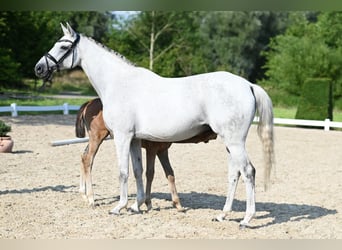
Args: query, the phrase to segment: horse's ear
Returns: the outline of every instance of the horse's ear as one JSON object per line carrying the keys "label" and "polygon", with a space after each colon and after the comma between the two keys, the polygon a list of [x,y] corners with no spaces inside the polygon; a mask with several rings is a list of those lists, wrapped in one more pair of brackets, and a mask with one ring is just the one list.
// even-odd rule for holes
{"label": "horse's ear", "polygon": [[69,34],[69,32],[67,28],[61,23],[60,23],[62,30],[64,34],[65,35]]}
{"label": "horse's ear", "polygon": [[67,28],[71,36],[72,36],[73,38],[76,33],[71,27],[67,21]]}

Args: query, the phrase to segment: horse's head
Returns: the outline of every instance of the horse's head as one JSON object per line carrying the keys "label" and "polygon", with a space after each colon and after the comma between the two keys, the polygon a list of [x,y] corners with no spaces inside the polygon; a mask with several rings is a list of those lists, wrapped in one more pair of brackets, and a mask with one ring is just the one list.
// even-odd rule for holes
{"label": "horse's head", "polygon": [[35,67],[35,73],[39,78],[43,78],[45,81],[50,80],[54,71],[58,71],[62,69],[67,69],[72,68],[78,65],[80,60],[78,56],[77,49],[76,47],[80,39],[80,35],[73,30],[68,23],[66,28],[62,23],[61,25],[64,35],[61,39],[57,41],[50,51],[43,56],[38,62]]}

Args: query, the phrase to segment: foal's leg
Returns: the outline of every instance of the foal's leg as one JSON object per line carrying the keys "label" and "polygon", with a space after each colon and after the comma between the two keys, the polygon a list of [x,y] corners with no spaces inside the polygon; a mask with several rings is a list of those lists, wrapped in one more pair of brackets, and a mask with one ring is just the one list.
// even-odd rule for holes
{"label": "foal's leg", "polygon": [[240,227],[246,227],[255,214],[255,170],[254,168],[248,159],[244,144],[235,144],[228,147],[230,153],[229,172],[229,184],[227,196],[225,205],[223,211],[224,213],[219,215],[216,219],[219,221],[222,221],[232,209],[232,205],[237,184],[240,174],[241,174],[245,183],[246,187],[247,202],[246,209],[246,213],[244,219],[240,223]]}
{"label": "foal's leg", "polygon": [[148,211],[152,209],[151,198],[151,187],[154,176],[155,164],[156,153],[156,149],[152,147],[146,147],[146,196],[145,203],[147,207]]}
{"label": "foal's leg", "polygon": [[167,179],[168,179],[169,186],[172,198],[173,204],[177,209],[179,211],[184,211],[184,209],[181,204],[180,201],[176,188],[175,181],[174,173],[169,160],[168,153],[168,149],[166,148],[167,149],[158,152],[158,157],[161,163]]}
{"label": "foal's leg", "polygon": [[82,157],[83,169],[85,185],[86,190],[85,191],[86,197],[89,203],[93,208],[95,204],[93,188],[92,183],[92,178],[91,173],[94,159],[97,153],[99,147],[102,143],[105,138],[108,134],[107,130],[96,131],[98,130],[90,130],[92,131],[88,131],[89,137],[89,143],[85,152]]}
{"label": "foal's leg", "polygon": [[88,144],[85,149],[82,155],[81,156],[81,160],[82,164],[80,168],[80,185],[79,192],[86,197],[86,192],[85,175],[85,160],[87,153],[88,155],[89,144]]}

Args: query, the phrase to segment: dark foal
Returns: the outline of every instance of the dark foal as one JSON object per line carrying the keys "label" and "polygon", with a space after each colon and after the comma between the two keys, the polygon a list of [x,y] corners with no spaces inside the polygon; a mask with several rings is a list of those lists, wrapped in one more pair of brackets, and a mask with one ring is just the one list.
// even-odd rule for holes
{"label": "dark foal", "polygon": [[[94,207],[94,195],[92,187],[92,181],[91,174],[93,161],[99,147],[103,141],[110,133],[106,127],[103,119],[102,110],[103,106],[101,100],[97,98],[83,104],[78,112],[76,120],[76,137],[85,137],[85,126],[87,129],[89,137],[89,142],[82,156],[82,161],[80,181],[80,192],[84,194],[90,205]],[[178,194],[176,189],[174,173],[169,160],[168,153],[168,148],[171,146],[172,142],[155,142],[142,140],[142,147],[146,149],[146,181],[146,198],[145,203],[149,211],[152,207],[151,200],[151,187],[154,176],[155,157],[158,156],[168,181],[172,198],[173,204],[177,209],[179,211],[183,211]],[[216,139],[217,136],[209,127],[208,130],[196,136],[177,143],[195,143],[204,142],[206,143],[210,140]]]}

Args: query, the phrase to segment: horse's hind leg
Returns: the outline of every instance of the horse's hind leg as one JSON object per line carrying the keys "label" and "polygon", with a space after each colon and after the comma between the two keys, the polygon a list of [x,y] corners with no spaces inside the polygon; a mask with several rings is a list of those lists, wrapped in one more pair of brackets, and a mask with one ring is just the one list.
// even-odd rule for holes
{"label": "horse's hind leg", "polygon": [[225,205],[223,211],[224,213],[219,215],[216,219],[222,221],[232,209],[232,205],[239,177],[241,175],[245,183],[246,187],[247,202],[246,209],[246,213],[244,219],[240,222],[240,226],[244,227],[248,225],[248,224],[255,214],[255,170],[254,168],[248,159],[247,153],[243,144],[232,145],[227,147],[230,153],[229,170],[229,180],[228,191]]}
{"label": "horse's hind leg", "polygon": [[152,209],[151,196],[151,187],[154,176],[155,165],[156,149],[155,149],[151,147],[146,147],[146,196],[145,203],[147,207],[148,211]]}
{"label": "horse's hind leg", "polygon": [[179,211],[184,211],[184,209],[181,204],[180,201],[176,188],[175,181],[174,173],[169,160],[168,153],[168,149],[165,149],[165,150],[158,152],[158,157],[161,163],[167,179],[168,179],[168,181],[172,198],[173,204],[177,209]]}
{"label": "horse's hind leg", "polygon": [[246,205],[246,213],[244,218],[240,223],[240,227],[244,227],[248,225],[251,219],[252,219],[256,212],[255,203],[255,176],[256,172],[254,167],[250,161],[245,169],[243,169],[243,174],[242,174],[245,181],[246,191],[246,198],[247,196]]}

